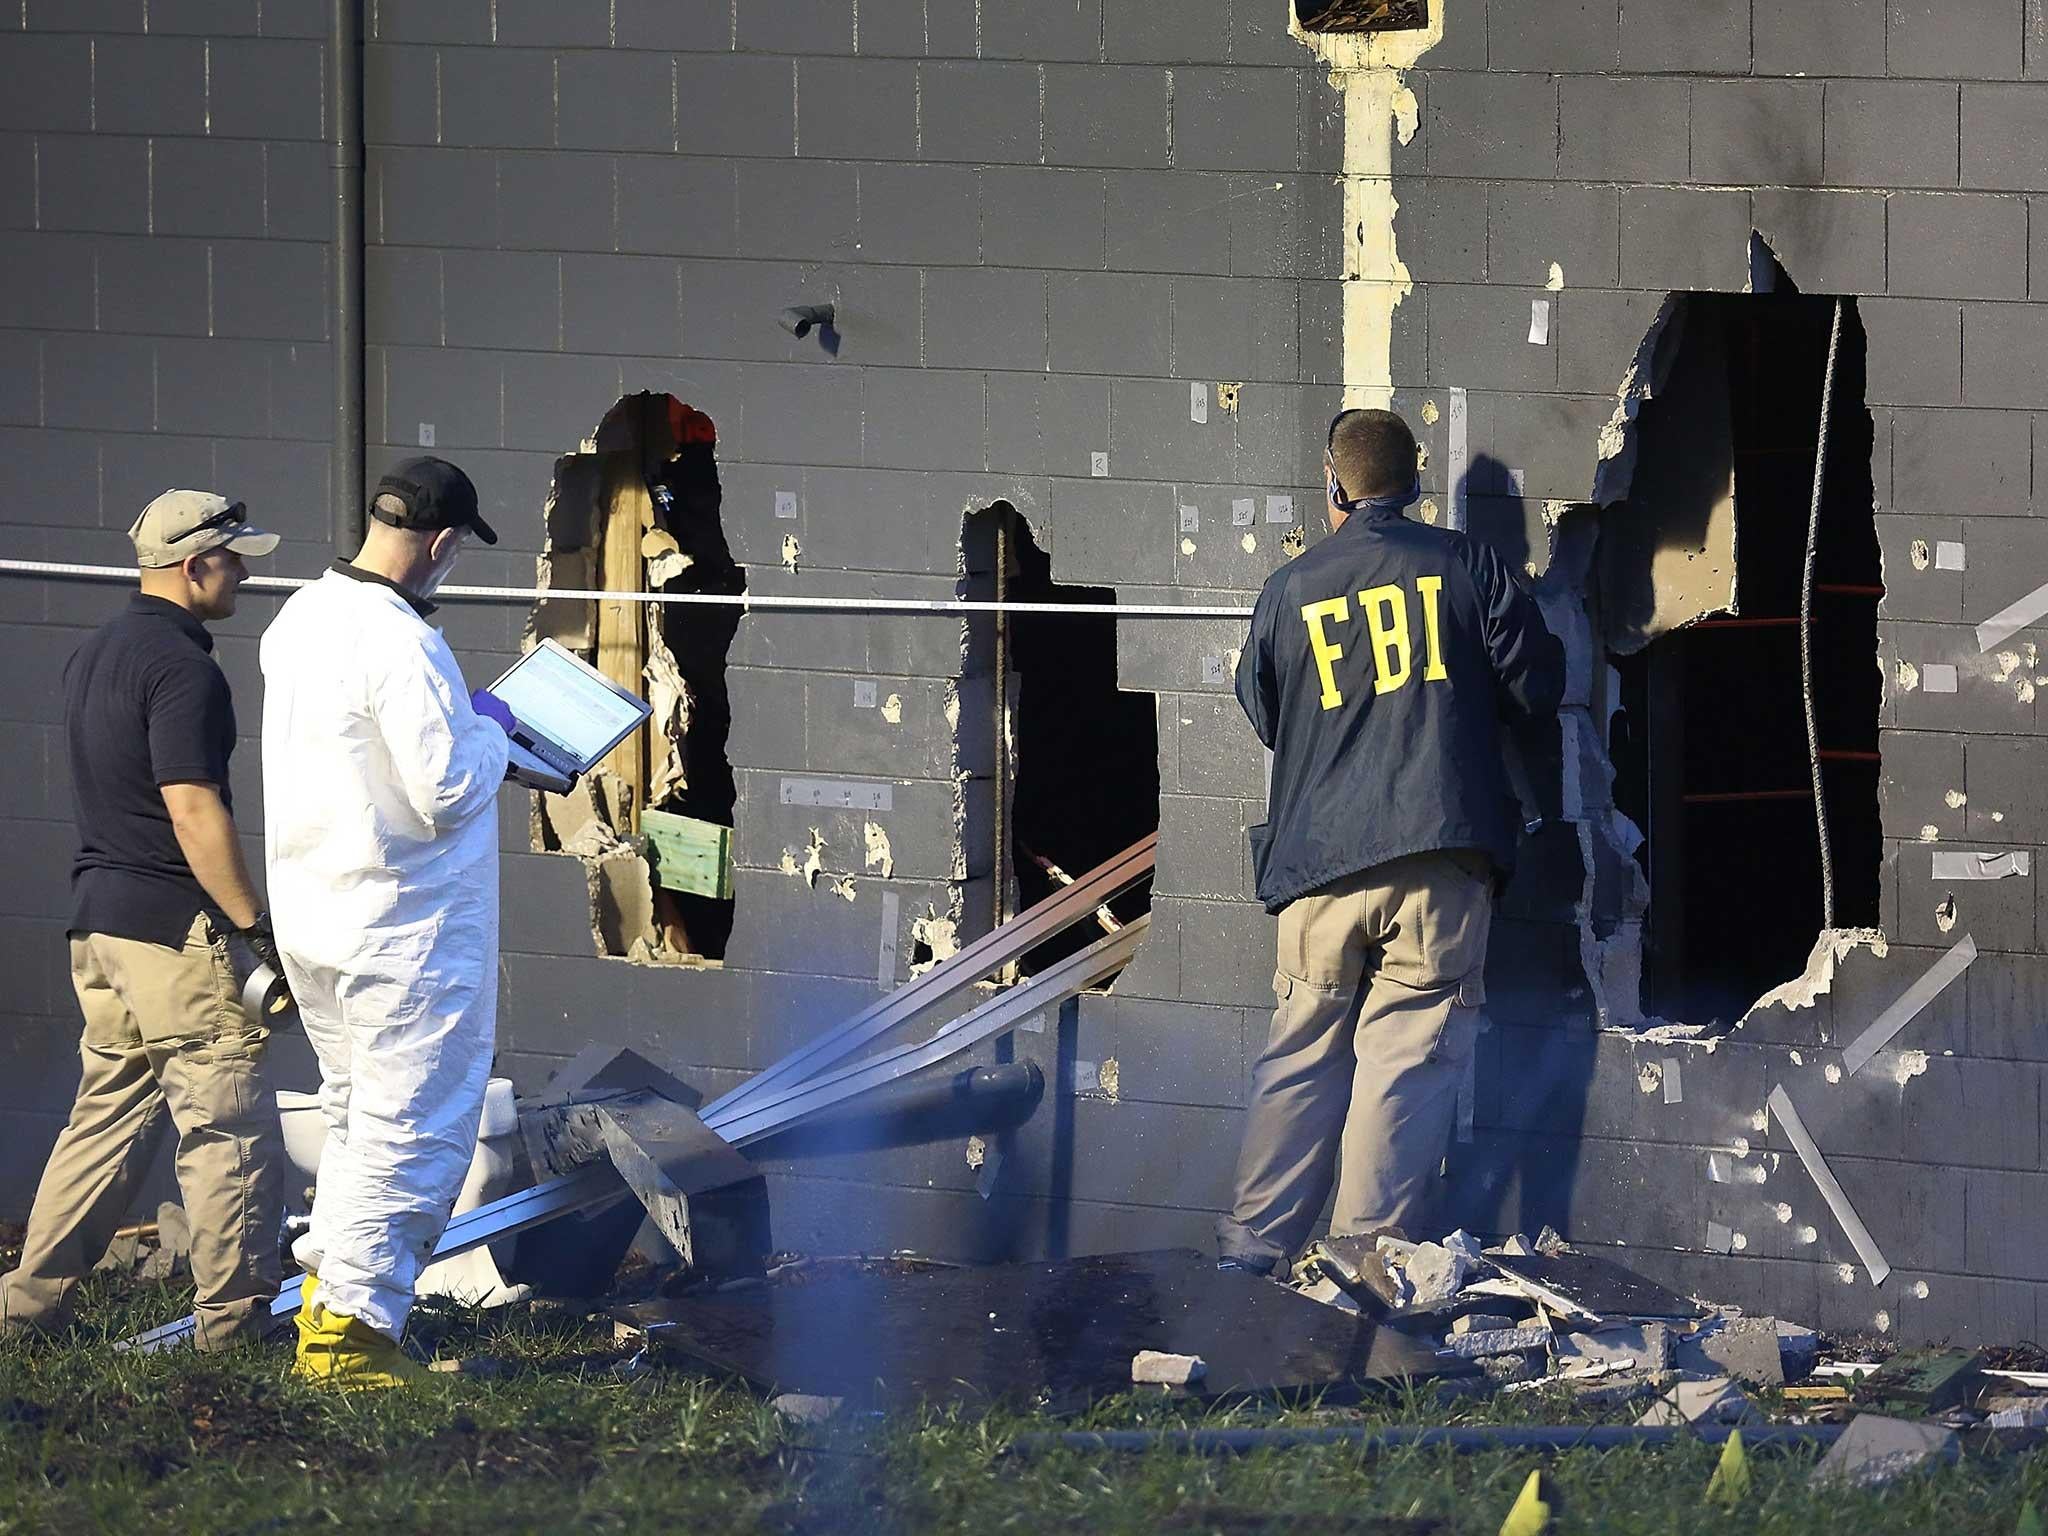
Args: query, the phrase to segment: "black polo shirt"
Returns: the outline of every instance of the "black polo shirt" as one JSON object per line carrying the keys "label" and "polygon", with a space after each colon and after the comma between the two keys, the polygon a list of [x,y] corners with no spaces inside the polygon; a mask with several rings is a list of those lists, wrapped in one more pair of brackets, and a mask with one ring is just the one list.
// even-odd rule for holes
{"label": "black polo shirt", "polygon": [[237,731],[228,681],[212,657],[213,640],[200,620],[172,602],[137,593],[124,611],[93,634],[75,653],[65,669],[66,715],[79,850],[73,865],[74,912],[70,929],[175,946],[183,943],[195,915],[204,908],[224,929],[227,921],[196,881],[178,843],[160,788],[174,782],[211,782],[230,806],[229,765]]}

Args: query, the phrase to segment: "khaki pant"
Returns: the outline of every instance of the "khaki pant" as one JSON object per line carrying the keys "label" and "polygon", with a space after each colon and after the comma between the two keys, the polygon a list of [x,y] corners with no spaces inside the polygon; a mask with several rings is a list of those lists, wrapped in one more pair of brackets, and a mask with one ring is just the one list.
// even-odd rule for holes
{"label": "khaki pant", "polygon": [[1268,1042],[1256,1066],[1231,1215],[1218,1223],[1219,1252],[1266,1267],[1296,1253],[1307,1241],[1335,1181],[1332,1233],[1360,1233],[1398,1224],[1416,1235],[1431,1182],[1447,1149],[1459,1089],[1476,1037],[1492,902],[1490,864],[1483,854],[1458,850],[1403,857],[1338,881],[1287,906],[1279,920],[1276,1006]]}
{"label": "khaki pant", "polygon": [[107,1249],[170,1124],[177,1129],[176,1170],[191,1224],[198,1344],[202,1349],[272,1332],[270,1305],[278,1291],[283,1149],[276,1100],[261,1068],[269,1031],[246,1021],[228,945],[202,913],[181,948],[95,934],[71,936],[72,977],[83,1014],[82,1075],[73,1109],[44,1170],[31,1214],[20,1267],[0,1279],[0,1321],[8,1330],[56,1328],[66,1321],[71,1291]]}

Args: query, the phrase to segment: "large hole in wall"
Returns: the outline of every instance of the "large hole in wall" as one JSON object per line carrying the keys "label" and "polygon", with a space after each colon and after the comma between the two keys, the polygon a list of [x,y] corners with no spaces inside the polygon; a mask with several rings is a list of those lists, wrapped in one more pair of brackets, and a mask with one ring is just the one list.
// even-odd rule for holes
{"label": "large hole in wall", "polygon": [[[726,750],[731,723],[725,664],[741,616],[738,607],[543,597],[534,610],[529,637],[555,639],[649,701],[654,711],[649,727],[628,739],[569,795],[536,794],[536,847],[582,856],[590,873],[593,933],[599,952],[652,963],[703,963],[722,959],[734,924],[730,848],[737,788]],[[665,393],[638,393],[619,399],[579,450],[556,461],[540,580],[551,591],[740,594],[746,586],[722,528],[715,425],[709,416]]]}
{"label": "large hole in wall", "polygon": [[[1613,657],[1606,742],[1614,768],[1613,805],[1644,834],[1633,855],[1648,884],[1642,932],[1641,1006],[1645,1014],[1700,1024],[1735,1020],[1762,994],[1800,974],[1824,925],[1822,868],[1805,719],[1801,663],[1801,590],[1834,299],[1786,292],[1683,296],[1683,332],[1656,397],[1642,410],[1630,498],[1601,517],[1600,621]],[[1864,337],[1852,303],[1845,307],[1821,502],[1811,629],[1813,696],[1829,833],[1836,928],[1877,926],[1879,900],[1877,603],[1882,591],[1870,472],[1872,426],[1864,401]]]}
{"label": "large hole in wall", "polygon": [[[989,625],[992,707],[986,717],[994,730],[1000,813],[996,825],[998,921],[1031,907],[1159,828],[1156,703],[1153,695],[1117,688],[1117,621],[1113,615],[1008,613]],[[1113,590],[1054,583],[1050,555],[1038,545],[1025,519],[1006,502],[969,514],[963,536],[967,595],[1019,604],[1115,604]],[[1114,900],[1091,921],[1079,923],[1025,955],[1019,973],[1032,975],[1150,909],[1149,880]]]}

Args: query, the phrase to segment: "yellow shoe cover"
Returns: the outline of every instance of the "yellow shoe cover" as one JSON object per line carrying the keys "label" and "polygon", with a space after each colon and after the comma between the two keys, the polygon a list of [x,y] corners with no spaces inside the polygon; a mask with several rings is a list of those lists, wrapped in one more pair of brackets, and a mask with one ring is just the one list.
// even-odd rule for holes
{"label": "yellow shoe cover", "polygon": [[299,1336],[293,1374],[302,1380],[344,1391],[389,1389],[425,1381],[427,1372],[403,1352],[399,1344],[361,1321],[331,1311],[318,1302],[301,1309],[296,1321]]}

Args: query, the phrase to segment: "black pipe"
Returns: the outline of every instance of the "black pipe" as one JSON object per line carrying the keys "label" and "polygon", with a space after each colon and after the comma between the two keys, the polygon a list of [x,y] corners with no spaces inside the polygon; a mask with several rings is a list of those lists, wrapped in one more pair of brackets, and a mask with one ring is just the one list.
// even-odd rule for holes
{"label": "black pipe", "polygon": [[929,1141],[949,1135],[1009,1127],[1024,1120],[1043,1094],[1044,1076],[1036,1062],[1027,1061],[967,1070],[950,1076],[909,1079],[883,1085],[816,1115],[790,1124],[761,1139],[759,1146],[775,1145],[779,1155],[836,1150],[844,1139],[864,1146]]}
{"label": "black pipe", "polygon": [[332,109],[329,142],[335,216],[331,263],[334,287],[330,339],[333,351],[335,407],[330,457],[331,531],[336,553],[344,559],[358,554],[365,536],[365,454],[364,219],[363,0],[333,0],[327,54],[327,90]]}
{"label": "black pipe", "polygon": [[[1146,1431],[1087,1431],[1029,1434],[1012,1441],[1002,1454],[1026,1459],[1056,1450],[1138,1452],[1166,1449],[1203,1455],[1229,1455],[1317,1446],[1347,1446],[1372,1454],[1399,1449],[1446,1449],[1461,1453],[1503,1450],[1555,1452],[1667,1447],[1692,1438],[1712,1446],[1724,1443],[1733,1431],[1725,1426],[1588,1425],[1584,1426],[1367,1426],[1362,1425]],[[1840,1425],[1787,1426],[1759,1425],[1740,1427],[1745,1450],[1789,1449],[1809,1445],[1826,1448],[1843,1432]]]}

